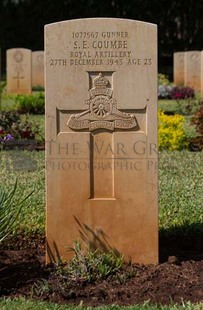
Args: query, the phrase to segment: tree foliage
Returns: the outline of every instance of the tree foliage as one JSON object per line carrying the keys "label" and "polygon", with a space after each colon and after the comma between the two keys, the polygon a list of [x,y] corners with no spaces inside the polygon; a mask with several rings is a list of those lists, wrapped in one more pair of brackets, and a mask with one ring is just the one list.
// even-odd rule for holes
{"label": "tree foliage", "polygon": [[19,47],[29,48],[33,50],[40,50],[44,48],[44,25],[49,23],[78,18],[95,17],[109,17],[126,18],[154,23],[158,25],[159,58],[160,63],[168,59],[172,61],[173,52],[187,50],[202,50],[203,40],[203,2],[196,0],[181,0],[177,1],[161,0],[108,0],[104,1],[88,0],[1,0],[0,5],[0,42],[3,54],[8,48]]}

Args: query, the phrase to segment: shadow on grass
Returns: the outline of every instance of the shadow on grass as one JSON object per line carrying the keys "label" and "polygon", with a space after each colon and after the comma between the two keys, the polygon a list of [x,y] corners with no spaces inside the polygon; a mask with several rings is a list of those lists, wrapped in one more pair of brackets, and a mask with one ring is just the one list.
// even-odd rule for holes
{"label": "shadow on grass", "polygon": [[187,260],[191,260],[198,261],[203,259],[203,223],[195,223],[191,224],[186,224],[182,226],[177,226],[167,229],[161,229],[159,233],[159,251],[160,263],[167,261],[169,256],[176,256],[180,262]]}

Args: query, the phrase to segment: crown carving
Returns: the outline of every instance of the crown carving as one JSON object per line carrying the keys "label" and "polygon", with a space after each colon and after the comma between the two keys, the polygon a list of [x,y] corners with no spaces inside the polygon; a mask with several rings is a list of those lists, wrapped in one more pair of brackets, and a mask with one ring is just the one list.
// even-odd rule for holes
{"label": "crown carving", "polygon": [[102,73],[99,73],[98,76],[95,77],[93,81],[93,88],[89,90],[90,96],[92,98],[98,95],[102,95],[110,97],[112,96],[112,89],[108,87],[107,87],[109,83],[108,79],[105,78]]}
{"label": "crown carving", "polygon": [[102,74],[103,73],[99,73],[99,74],[93,81],[93,86],[95,86],[97,88],[101,88],[105,87],[106,88],[109,82],[108,81]]}

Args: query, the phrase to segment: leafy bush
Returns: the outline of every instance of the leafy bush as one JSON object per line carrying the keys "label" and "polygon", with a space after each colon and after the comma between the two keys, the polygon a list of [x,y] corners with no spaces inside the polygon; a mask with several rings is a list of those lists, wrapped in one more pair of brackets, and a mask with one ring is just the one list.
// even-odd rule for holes
{"label": "leafy bush", "polygon": [[14,111],[1,111],[0,114],[0,126],[6,131],[10,129],[12,125],[12,124],[17,123],[21,122],[20,121],[20,116],[18,112]]}
{"label": "leafy bush", "polygon": [[191,118],[189,117],[185,117],[185,121],[183,126],[186,137],[188,142],[192,139],[196,137],[197,137],[197,133],[194,125],[191,124]]}
{"label": "leafy bush", "polygon": [[5,141],[6,137],[9,135],[16,139],[35,139],[35,135],[39,133],[40,129],[39,128],[39,124],[31,122],[28,120],[28,116],[25,117],[25,119],[22,119],[20,115],[17,111],[3,111],[1,112],[0,113],[0,142]]}
{"label": "leafy bush", "polygon": [[45,102],[44,93],[40,92],[34,95],[17,95],[15,99],[16,105],[16,109],[20,112],[18,113],[23,113],[40,114],[44,114],[45,112]]}
{"label": "leafy bush", "polygon": [[170,94],[172,87],[173,86],[167,85],[159,85],[158,88],[158,98],[161,99],[170,99]]}
{"label": "leafy bush", "polygon": [[201,134],[202,136],[203,134],[203,105],[202,105],[199,110],[200,111],[197,111],[193,118],[191,120],[191,124],[195,125],[197,132]]}
{"label": "leafy bush", "polygon": [[110,275],[114,274],[115,272],[121,268],[123,261],[123,256],[117,256],[112,250],[106,253],[98,251],[100,250],[90,251],[90,250],[86,253],[82,250],[80,242],[75,242],[75,246],[71,249],[74,251],[74,255],[72,259],[65,266],[59,267],[58,271],[59,273],[71,278],[73,280],[78,280],[78,279],[86,281],[94,281],[100,278],[105,278]]}
{"label": "leafy bush", "polygon": [[158,138],[159,148],[160,150],[165,149],[167,149],[171,151],[184,149],[183,148],[187,146],[187,140],[184,129],[184,125],[185,119],[183,116],[179,115],[170,116],[166,115],[161,111],[159,111],[159,121]]}
{"label": "leafy bush", "polygon": [[195,93],[193,88],[185,86],[179,86],[163,85],[159,85],[158,88],[158,98],[161,99],[168,99],[177,100],[184,99],[193,98],[195,97]]}
{"label": "leafy bush", "polygon": [[28,205],[26,202],[28,197],[32,194],[32,192],[27,195],[27,196],[22,195],[21,198],[16,199],[16,195],[15,195],[17,188],[17,180],[13,188],[9,191],[5,191],[1,183],[0,186],[0,242],[4,240],[12,231],[15,228],[16,224],[16,220],[22,208],[23,207],[27,207]]}
{"label": "leafy bush", "polygon": [[176,114],[187,115],[192,115],[197,112],[200,106],[200,100],[199,100],[195,98],[186,98],[188,99],[172,100],[160,100],[158,103],[160,111],[161,109],[165,114],[172,115]]}
{"label": "leafy bush", "polygon": [[186,86],[176,86],[172,88],[169,95],[170,99],[179,99],[194,98],[195,95],[194,90],[193,88]]}
{"label": "leafy bush", "polygon": [[167,75],[160,73],[158,75],[158,85],[170,85],[169,77]]}
{"label": "leafy bush", "polygon": [[158,98],[161,99],[165,99],[169,98],[169,96],[172,86],[169,80],[169,77],[167,75],[161,74],[159,72],[158,77]]}

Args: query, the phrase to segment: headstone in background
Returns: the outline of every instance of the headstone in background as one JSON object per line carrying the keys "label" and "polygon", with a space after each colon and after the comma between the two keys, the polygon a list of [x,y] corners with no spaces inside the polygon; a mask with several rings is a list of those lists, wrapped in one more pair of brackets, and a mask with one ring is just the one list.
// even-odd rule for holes
{"label": "headstone in background", "polygon": [[46,188],[47,222],[46,234],[47,240],[47,262],[59,259],[69,259],[73,254],[66,249],[73,246],[76,240],[81,240],[84,246],[106,250],[112,249],[117,253],[124,254],[125,259],[140,263],[158,263],[158,217],[157,194],[157,88],[157,27],[153,24],[125,19],[95,18],[93,19],[83,19],[60,22],[45,26],[46,92]]}
{"label": "headstone in background", "polygon": [[15,48],[7,50],[7,93],[20,94],[31,94],[31,50],[22,48]]}
{"label": "headstone in background", "polygon": [[201,87],[201,52],[199,51],[188,51],[184,53],[186,54],[185,58],[185,85],[193,88],[194,90],[199,91],[200,91]]}
{"label": "headstone in background", "polygon": [[173,56],[173,66],[174,84],[177,85],[184,85],[185,71],[185,52],[175,52]]}
{"label": "headstone in background", "polygon": [[39,87],[37,86],[44,87],[44,51],[35,51],[33,52],[32,53],[32,86],[35,87]]}

